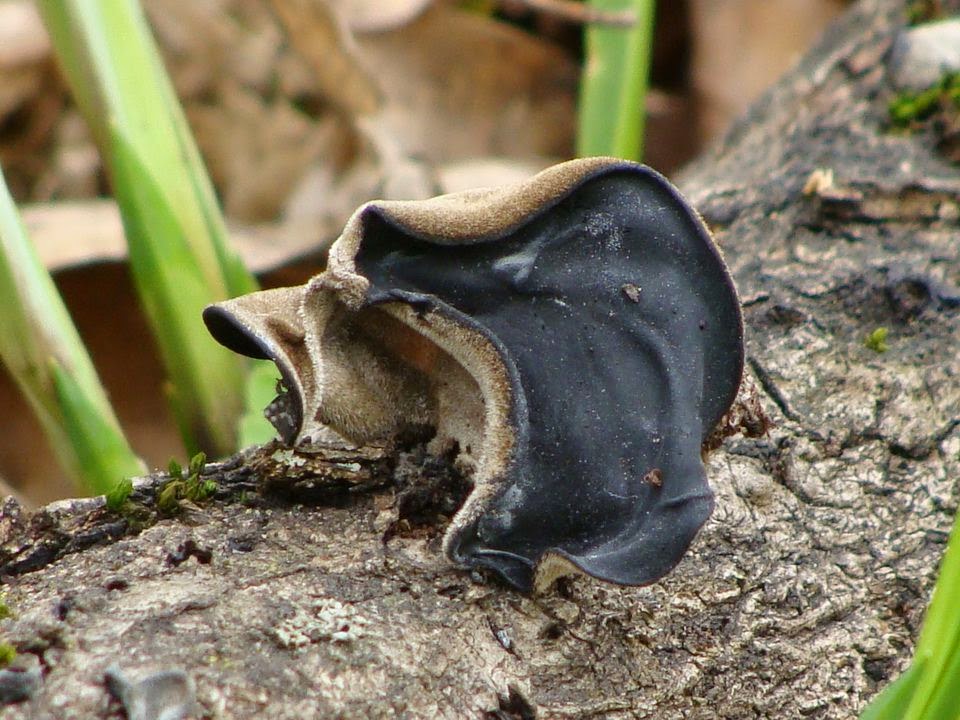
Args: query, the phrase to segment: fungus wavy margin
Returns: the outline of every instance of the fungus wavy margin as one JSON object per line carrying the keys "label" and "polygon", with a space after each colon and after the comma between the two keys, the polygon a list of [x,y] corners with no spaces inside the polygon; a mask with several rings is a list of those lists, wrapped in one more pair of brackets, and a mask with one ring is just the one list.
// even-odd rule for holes
{"label": "fungus wavy margin", "polygon": [[306,443],[327,425],[355,442],[382,441],[410,428],[433,428],[429,450],[438,454],[457,448],[459,468],[470,474],[475,487],[446,530],[443,550],[457,566],[490,568],[516,588],[529,592],[574,569],[615,583],[637,585],[655,582],[677,564],[712,510],[713,502],[700,455],[701,444],[735,399],[743,369],[742,320],[737,293],[718,249],[698,215],[667,180],[648,167],[609,158],[591,158],[559,164],[518,185],[455,194],[422,201],[375,201],[358,208],[329,252],[327,269],[302,286],[255,293],[208,307],[203,316],[214,338],[239,353],[275,361],[287,389],[265,411],[288,446]]}

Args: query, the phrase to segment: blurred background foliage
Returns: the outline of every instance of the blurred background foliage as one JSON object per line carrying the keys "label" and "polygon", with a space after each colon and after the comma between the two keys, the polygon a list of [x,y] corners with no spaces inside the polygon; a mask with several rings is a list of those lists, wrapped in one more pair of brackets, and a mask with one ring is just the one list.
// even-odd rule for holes
{"label": "blurred background foliage", "polygon": [[[584,51],[584,27],[593,6],[544,0],[475,0],[467,2],[324,0],[143,0],[144,9],[225,214],[232,243],[264,287],[299,283],[321,268],[324,250],[355,206],[372,197],[417,198],[469,187],[507,182],[576,153],[577,97]],[[133,448],[153,468],[187,454],[165,397],[165,371],[134,290],[120,215],[110,197],[109,170],[57,66],[45,28],[31,0],[0,0],[0,165],[41,261],[52,273]],[[656,3],[649,93],[646,98],[645,161],[669,175],[696,154],[793,61],[844,6],[843,0],[687,0]],[[77,493],[59,466],[33,415],[5,370],[0,372],[0,396],[5,432],[0,435],[0,483],[33,504]],[[616,10],[608,1],[593,9]]]}

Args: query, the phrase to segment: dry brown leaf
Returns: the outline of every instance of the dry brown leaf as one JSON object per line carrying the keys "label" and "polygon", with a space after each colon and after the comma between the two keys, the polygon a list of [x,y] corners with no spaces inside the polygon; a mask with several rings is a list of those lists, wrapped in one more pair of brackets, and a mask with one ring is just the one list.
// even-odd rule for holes
{"label": "dry brown leaf", "polygon": [[192,98],[209,92],[216,80],[229,70],[229,65],[226,61],[227,48],[239,42],[239,34],[229,15],[225,12],[224,3],[213,0],[196,0],[186,3],[175,0],[147,0],[144,5],[151,27],[163,54],[166,67],[172,78],[181,102],[187,102]]}
{"label": "dry brown leaf", "polygon": [[97,196],[100,188],[101,159],[92,140],[87,125],[76,109],[71,107],[60,115],[52,132],[52,149],[34,186],[33,198],[38,201],[45,201],[54,198],[81,198]]}
{"label": "dry brown leaf", "polygon": [[0,120],[16,109],[33,94],[42,76],[42,68],[35,64],[3,70],[0,85]]}
{"label": "dry brown leaf", "polygon": [[478,188],[512,185],[532,176],[549,166],[549,162],[545,161],[529,160],[525,161],[508,158],[491,158],[478,159],[456,162],[438,166],[436,170],[439,191],[443,193],[453,193]]}
{"label": "dry brown leaf", "polygon": [[701,103],[700,116],[701,137],[707,139],[716,135],[762,91],[799,58],[800,54],[822,30],[842,9],[847,0],[784,0],[780,2],[765,0],[692,0],[691,16],[695,45],[692,64],[693,85]]}
{"label": "dry brown leaf", "polygon": [[407,24],[417,17],[431,4],[431,0],[335,0],[330,4],[353,32],[380,32],[396,29]]}
{"label": "dry brown leaf", "polygon": [[37,87],[41,84],[46,60],[50,50],[48,38],[34,6],[29,0],[0,0],[0,120],[22,104],[35,93]]}
{"label": "dry brown leaf", "polygon": [[[92,264],[122,262],[126,260],[127,250],[123,227],[118,208],[113,200],[93,199],[25,205],[20,209],[23,222],[45,266],[53,273]],[[234,226],[230,228],[231,242],[248,267],[255,273],[269,272],[289,263],[293,258],[322,252],[339,228],[322,228],[311,222],[290,222],[282,225]]]}
{"label": "dry brown leaf", "polygon": [[327,4],[321,0],[272,0],[273,5],[292,43],[302,57],[309,62],[315,73],[316,84],[327,100],[351,116],[374,113],[380,105],[381,99],[377,85],[356,59],[349,36],[341,22]]}
{"label": "dry brown leaf", "polygon": [[29,0],[1,0],[0,5],[0,71],[4,72],[9,68],[41,62],[46,58],[50,50],[49,40],[33,2]]}
{"label": "dry brown leaf", "polygon": [[267,103],[257,94],[234,83],[221,85],[219,106],[196,105],[187,111],[192,127],[205,154],[210,171],[217,185],[222,188],[222,200],[228,216],[242,222],[263,222],[274,218],[310,165],[320,157],[329,159],[337,156],[337,148],[342,142],[338,124],[333,116],[318,124],[296,110],[283,97]]}
{"label": "dry brown leaf", "polygon": [[330,162],[317,162],[310,168],[287,201],[283,215],[285,222],[310,223],[330,228],[335,237],[346,218],[365,200],[381,195],[383,175],[381,166],[370,153],[357,153],[356,157],[342,170]]}
{"label": "dry brown leaf", "polygon": [[560,49],[496,20],[442,5],[433,6],[412,23],[393,32],[358,36],[361,58],[375,76],[385,95],[383,117],[410,156],[437,162],[489,156],[528,157],[562,157],[571,154],[574,117],[574,98],[578,77],[577,65]]}
{"label": "dry brown leaf", "polygon": [[[437,168],[450,163],[496,157],[525,158],[538,168],[550,164],[545,158],[569,155],[572,146],[574,95],[578,74],[575,63],[556,47],[488,17],[439,5],[430,7],[409,24],[388,32],[358,34],[355,59],[364,65],[379,86],[384,100],[379,112],[346,118],[358,136],[355,151],[333,161],[321,155],[288,201],[285,216],[337,227],[358,204],[373,198],[412,199],[428,197],[443,191]],[[487,184],[482,176],[470,182],[466,165],[456,182],[478,185]]]}
{"label": "dry brown leaf", "polygon": [[152,27],[162,49],[167,67],[173,78],[180,100],[187,103],[204,95],[215,94],[217,85],[227,78],[263,94],[268,94],[273,90],[278,60],[285,52],[285,38],[268,3],[239,0],[194,0],[186,4],[180,0],[146,0],[145,4]]}

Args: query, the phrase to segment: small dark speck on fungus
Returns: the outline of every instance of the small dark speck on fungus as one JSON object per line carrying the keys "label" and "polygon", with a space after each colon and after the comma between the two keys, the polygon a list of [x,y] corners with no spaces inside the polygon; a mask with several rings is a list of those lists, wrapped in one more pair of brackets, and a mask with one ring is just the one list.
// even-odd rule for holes
{"label": "small dark speck on fungus", "polygon": [[663,478],[662,471],[658,468],[654,468],[644,476],[644,481],[656,487],[662,487]]}
{"label": "small dark speck on fungus", "polygon": [[285,443],[296,445],[327,425],[356,442],[382,440],[424,425],[436,429],[428,449],[438,455],[458,447],[457,467],[471,476],[474,488],[447,528],[443,550],[459,567],[489,569],[523,592],[543,588],[559,575],[574,570],[622,585],[654,583],[677,564],[713,508],[700,446],[735,399],[743,366],[742,320],[736,291],[720,254],[701,220],[666,179],[643,165],[593,157],[557,165],[518,185],[409,202],[371,202],[356,211],[330,252],[327,269],[303,286],[260,292],[209,307],[203,315],[212,334],[228,348],[277,363],[286,389],[268,411]]}

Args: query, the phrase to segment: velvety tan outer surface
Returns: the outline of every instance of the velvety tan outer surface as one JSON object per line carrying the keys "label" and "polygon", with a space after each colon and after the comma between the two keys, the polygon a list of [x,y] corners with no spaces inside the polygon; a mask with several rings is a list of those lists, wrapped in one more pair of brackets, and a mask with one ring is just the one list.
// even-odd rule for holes
{"label": "velvety tan outer surface", "polygon": [[[458,466],[469,474],[475,488],[452,520],[444,548],[451,555],[458,532],[481,517],[507,475],[514,456],[518,430],[512,426],[512,408],[526,390],[511,385],[510,375],[496,347],[481,331],[437,310],[421,311],[399,301],[364,307],[371,282],[357,271],[356,262],[372,215],[385,218],[408,234],[438,244],[467,244],[508,235],[516,227],[545,212],[593,175],[636,166],[613,158],[596,157],[563,162],[514,185],[451,194],[420,201],[374,201],[357,209],[330,250],[326,269],[303,287],[257,293],[222,303],[218,306],[274,357],[304,413],[295,441],[298,445],[320,435],[325,425],[355,442],[386,442],[408,429],[427,425],[437,430],[429,448],[437,455],[459,447]],[[547,573],[538,572],[538,585],[544,586],[560,567],[572,569],[573,564],[555,559]],[[637,182],[652,182],[645,175]]]}
{"label": "velvety tan outer surface", "polygon": [[555,165],[520,183],[495,188],[471,190],[418,201],[374,201],[358,209],[347,223],[341,236],[331,249],[328,261],[328,271],[333,278],[345,278],[355,272],[354,262],[362,237],[362,215],[370,208],[376,209],[412,233],[426,237],[438,243],[470,243],[483,238],[502,234],[547,205],[557,200],[568,190],[587,176],[602,169],[624,163],[614,158],[595,157],[575,160]]}
{"label": "velvety tan outer surface", "polygon": [[[502,234],[556,200],[587,175],[621,162],[611,158],[592,158],[559,164],[517,185],[458,193],[420,201],[376,201],[357,209],[330,250],[327,269],[303,287],[253,293],[218,305],[275,357],[293,391],[300,396],[304,421],[297,435],[297,443],[317,435],[325,423],[358,442],[386,439],[407,425],[431,424],[438,428],[437,450],[457,439],[462,448],[473,448],[463,462],[477,468],[477,484],[503,471],[513,443],[507,417],[511,400],[508,378],[493,346],[481,335],[433,312],[428,319],[416,318],[401,303],[392,303],[357,314],[370,283],[355,271],[354,259],[362,242],[364,214],[374,210],[414,233],[440,243],[470,242]],[[397,328],[390,317],[413,329],[416,337]],[[435,351],[425,347],[425,342],[434,343]]]}

